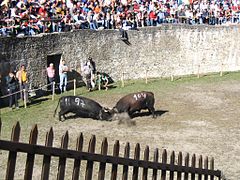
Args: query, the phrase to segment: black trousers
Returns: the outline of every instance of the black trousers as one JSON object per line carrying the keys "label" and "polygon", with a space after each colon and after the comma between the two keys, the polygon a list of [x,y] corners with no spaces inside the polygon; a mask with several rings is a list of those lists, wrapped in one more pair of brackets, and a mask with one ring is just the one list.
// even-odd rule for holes
{"label": "black trousers", "polygon": [[9,92],[9,94],[14,94],[13,95],[10,95],[9,98],[9,106],[10,108],[13,107],[14,103],[16,108],[17,106],[18,108],[18,98],[17,93],[15,94],[12,93],[18,92],[16,90],[16,89],[10,89]]}

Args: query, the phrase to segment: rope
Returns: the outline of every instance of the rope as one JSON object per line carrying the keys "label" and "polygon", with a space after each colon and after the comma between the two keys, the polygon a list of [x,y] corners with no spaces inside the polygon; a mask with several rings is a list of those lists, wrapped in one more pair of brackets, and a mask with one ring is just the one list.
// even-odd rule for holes
{"label": "rope", "polygon": [[[38,87],[40,88],[29,90],[27,91],[29,92],[34,92],[43,88],[44,87],[46,87],[53,84],[51,83],[45,85]],[[11,96],[15,94],[21,93],[23,90],[22,90],[9,94],[2,96],[0,98],[1,99]],[[68,83],[73,82],[74,82],[74,78],[73,80],[67,81]],[[55,85],[60,85],[60,83],[56,83]]]}

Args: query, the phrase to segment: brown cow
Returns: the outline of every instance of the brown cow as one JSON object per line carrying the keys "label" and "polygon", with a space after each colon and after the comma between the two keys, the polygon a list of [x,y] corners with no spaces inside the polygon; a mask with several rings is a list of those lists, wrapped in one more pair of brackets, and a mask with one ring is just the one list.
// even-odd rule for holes
{"label": "brown cow", "polygon": [[113,112],[116,113],[120,113],[127,112],[129,115],[130,116],[134,114],[132,113],[139,112],[143,109],[148,109],[152,115],[154,119],[156,117],[155,113],[154,104],[155,102],[154,95],[152,92],[142,91],[143,92],[132,93],[125,96],[120,99],[117,103],[113,109]]}

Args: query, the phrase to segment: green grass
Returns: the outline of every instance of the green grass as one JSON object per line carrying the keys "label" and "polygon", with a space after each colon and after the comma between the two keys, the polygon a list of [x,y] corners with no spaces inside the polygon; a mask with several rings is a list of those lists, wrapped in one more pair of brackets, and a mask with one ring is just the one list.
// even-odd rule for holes
{"label": "green grass", "polygon": [[[233,72],[229,73],[225,73],[220,78],[219,74],[211,74],[198,78],[194,76],[174,77],[174,81],[170,81],[170,78],[156,79],[148,79],[148,84],[145,83],[145,80],[131,80],[125,81],[125,87],[121,87],[121,81],[115,83],[116,87],[107,91],[102,90],[100,91],[97,90],[90,93],[83,87],[77,88],[76,93],[78,95],[89,97],[93,99],[100,98],[100,99],[109,98],[116,95],[122,96],[129,93],[145,90],[148,91],[152,91],[156,93],[163,93],[167,91],[175,88],[179,85],[204,84],[209,83],[213,83],[225,81],[238,80],[240,79],[240,72]],[[52,124],[53,119],[48,117],[53,117],[53,112],[56,107],[60,95],[56,95],[54,101],[51,100],[51,96],[45,96],[34,101],[34,102],[39,101],[39,102],[28,106],[26,109],[22,106],[17,110],[13,110],[13,111],[8,108],[1,109],[1,117],[3,126],[2,131],[2,137],[10,136],[11,131],[14,124],[18,121],[20,122],[22,130],[30,129],[35,124]],[[73,90],[72,90],[65,93],[64,95],[73,95]],[[29,133],[29,130],[26,132]]]}

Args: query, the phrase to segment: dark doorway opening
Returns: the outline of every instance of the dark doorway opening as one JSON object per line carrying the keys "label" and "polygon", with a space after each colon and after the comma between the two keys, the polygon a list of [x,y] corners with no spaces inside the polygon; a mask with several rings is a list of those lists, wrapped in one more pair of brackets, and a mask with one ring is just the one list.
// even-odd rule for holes
{"label": "dark doorway opening", "polygon": [[[60,81],[59,72],[59,66],[62,54],[54,54],[52,55],[48,55],[47,58],[47,67],[49,67],[50,63],[53,63],[54,64],[55,72],[55,81],[57,85]],[[48,84],[49,84],[49,80],[47,79]]]}

